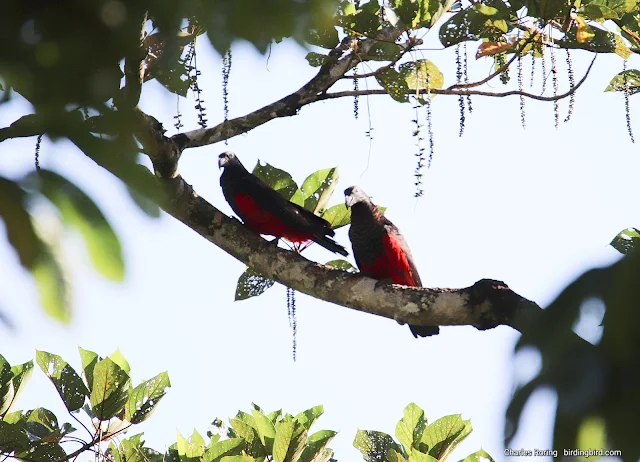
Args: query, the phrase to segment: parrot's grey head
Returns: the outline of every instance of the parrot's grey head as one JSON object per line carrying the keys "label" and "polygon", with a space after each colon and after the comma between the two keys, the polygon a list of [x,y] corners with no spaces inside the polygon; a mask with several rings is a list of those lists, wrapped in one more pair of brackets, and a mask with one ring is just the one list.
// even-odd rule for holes
{"label": "parrot's grey head", "polygon": [[357,186],[352,186],[344,190],[345,198],[345,203],[347,207],[351,207],[356,204],[362,202],[370,202],[370,198],[364,191],[362,188],[356,185]]}
{"label": "parrot's grey head", "polygon": [[221,168],[232,165],[241,165],[240,161],[239,160],[233,152],[227,151],[227,152],[220,153],[218,162],[219,168]]}

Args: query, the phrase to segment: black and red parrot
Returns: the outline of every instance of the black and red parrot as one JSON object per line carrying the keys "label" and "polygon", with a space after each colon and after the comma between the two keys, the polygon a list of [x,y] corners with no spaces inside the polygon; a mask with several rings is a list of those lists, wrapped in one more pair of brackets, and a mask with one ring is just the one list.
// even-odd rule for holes
{"label": "black and red parrot", "polygon": [[[422,287],[421,281],[408,246],[403,236],[397,227],[389,220],[383,214],[358,185],[346,189],[344,193],[346,206],[351,208],[351,223],[349,234],[356,263],[361,273],[372,278],[397,284],[416,287]],[[438,334],[440,329],[436,326],[424,326],[408,325],[414,337],[424,337]]]}
{"label": "black and red parrot", "polygon": [[247,170],[233,152],[225,152],[219,155],[219,167],[224,170],[220,178],[220,182],[224,196],[233,210],[243,221],[245,225],[257,234],[274,236],[278,239],[283,238],[296,243],[304,243],[312,240],[330,251],[346,256],[349,252],[330,237],[336,235],[329,222],[298,205],[287,200],[271,187]]}

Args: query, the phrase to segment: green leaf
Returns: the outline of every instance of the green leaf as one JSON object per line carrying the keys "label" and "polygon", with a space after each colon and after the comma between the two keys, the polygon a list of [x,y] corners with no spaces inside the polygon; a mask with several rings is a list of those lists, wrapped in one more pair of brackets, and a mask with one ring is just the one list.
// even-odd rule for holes
{"label": "green leaf", "polygon": [[80,353],[84,377],[88,386],[89,391],[92,391],[93,387],[93,373],[95,365],[102,359],[95,352],[78,347]]}
{"label": "green leaf", "polygon": [[328,266],[329,266],[346,271],[352,273],[356,273],[357,269],[349,262],[345,260],[341,259],[337,259],[335,260],[331,260],[324,264]]}
{"label": "green leaf", "polygon": [[[12,382],[14,393],[13,399],[9,406],[9,410],[20,394],[24,388],[31,376],[33,371],[33,361],[29,361],[19,365],[12,366],[11,371],[13,375]],[[0,410],[0,416],[4,413]],[[1,386],[1,378],[0,381],[0,388]],[[0,403],[2,400],[0,398]],[[0,404],[0,409],[2,406]],[[2,361],[0,358],[0,362]]]}
{"label": "green leaf", "polygon": [[25,422],[24,427],[31,441],[58,442],[62,436],[58,426],[57,417],[50,411],[43,408],[39,408],[29,411],[25,415]]}
{"label": "green leaf", "polygon": [[26,461],[33,462],[55,462],[63,459],[66,457],[66,453],[60,445],[55,443],[52,444],[48,443],[40,444],[28,450],[16,454],[16,458]]}
{"label": "green leaf", "polygon": [[248,266],[247,268],[238,279],[235,296],[235,301],[243,300],[260,295],[274,285],[275,281],[267,278],[256,272]]}
{"label": "green leaf", "polygon": [[430,61],[426,59],[422,59],[414,62],[402,63],[399,68],[399,75],[406,81],[407,85],[410,90],[418,90],[427,89],[427,87],[440,89],[444,84],[444,77],[440,70]]}
{"label": "green leaf", "polygon": [[156,218],[160,217],[160,207],[154,202],[149,199],[145,196],[134,189],[130,187],[127,187],[127,190],[131,198],[138,207],[142,211],[148,216],[152,218]]}
{"label": "green leaf", "polygon": [[25,450],[30,446],[30,441],[24,429],[25,419],[18,413],[20,417],[14,421],[8,421],[7,417],[8,417],[15,413],[5,415],[4,420],[0,420],[0,451],[5,453],[20,452]]}
{"label": "green leaf", "polygon": [[255,175],[282,195],[285,199],[290,200],[293,195],[296,191],[298,187],[290,174],[285,171],[272,166],[266,162],[264,166],[258,161],[252,172]]}
{"label": "green leaf", "polygon": [[323,54],[315,52],[308,52],[305,58],[312,67],[319,67],[329,62],[330,58],[328,55]]}
{"label": "green leaf", "polygon": [[[606,86],[605,92],[618,91],[625,92],[625,86],[628,86],[630,94],[634,94],[640,92],[640,71],[635,69],[631,69],[619,73],[612,79],[607,87]],[[626,78],[626,84],[624,83]],[[628,229],[634,229],[633,227]]]}
{"label": "green leaf", "polygon": [[485,38],[491,41],[498,41],[505,32],[506,23],[505,20],[509,18],[509,12],[500,9],[505,7],[496,2],[492,2],[490,7],[481,3],[476,7],[465,9],[451,17],[441,26],[439,35],[442,46],[449,47],[465,41],[476,41]]}
{"label": "green leaf", "polygon": [[408,98],[409,88],[406,82],[396,70],[392,68],[387,68],[378,71],[375,77],[378,82],[388,93],[393,99],[399,102],[408,102]]}
{"label": "green leaf", "polygon": [[324,413],[324,409],[322,405],[318,405],[306,410],[301,412],[293,418],[298,422],[307,430],[309,430],[315,421]]}
{"label": "green leaf", "polygon": [[209,446],[204,455],[203,462],[219,462],[223,457],[227,456],[240,455],[242,451],[245,441],[243,438],[231,438],[215,442]]}
{"label": "green leaf", "polygon": [[307,177],[300,188],[292,196],[291,201],[319,215],[325,210],[327,204],[337,185],[339,177],[338,172],[338,168],[334,167],[317,171]]}
{"label": "green leaf", "polygon": [[366,58],[367,60],[380,61],[391,61],[395,59],[400,55],[404,48],[395,43],[377,41],[370,49],[366,55],[363,55],[363,59]]}
{"label": "green leaf", "polygon": [[259,459],[252,457],[248,455],[235,455],[231,456],[226,456],[221,458],[219,462],[259,462]]}
{"label": "green leaf", "polygon": [[461,462],[495,462],[493,458],[485,451],[485,450],[481,449],[464,458]]}
{"label": "green leaf", "polygon": [[51,171],[43,169],[27,177],[25,181],[30,181],[32,176],[36,176],[40,182],[40,190],[59,210],[65,224],[75,228],[81,233],[85,241],[91,259],[95,267],[103,276],[112,280],[120,281],[124,279],[124,263],[121,246],[117,236],[109,223],[95,203],[77,186],[63,177]]}
{"label": "green leaf", "polygon": [[324,28],[314,29],[310,29],[305,37],[305,41],[312,45],[313,45],[329,49],[335,48],[339,43],[339,38],[337,29],[332,25]]}
{"label": "green leaf", "polygon": [[[414,448],[413,447],[409,455],[408,462],[438,462],[439,459],[437,459],[429,454],[425,454],[421,452]],[[443,458],[439,460],[445,460],[445,456]]]}
{"label": "green leaf", "polygon": [[36,232],[34,225],[26,207],[25,191],[13,181],[0,176],[0,197],[4,198],[0,202],[0,216],[4,222],[7,239],[18,255],[21,265],[25,268],[31,270],[38,260],[44,244]]}
{"label": "green leaf", "polygon": [[1,354],[0,357],[0,416],[1,416],[8,412],[11,405],[14,401],[15,391],[13,380],[14,376],[11,366]]}
{"label": "green leaf", "polygon": [[398,452],[392,448],[388,451],[387,457],[387,461],[390,462],[408,462],[408,459],[405,458],[403,454]]}
{"label": "green leaf", "polygon": [[623,254],[628,254],[636,249],[640,248],[640,230],[633,228],[627,228],[619,233],[611,242],[610,245]]}
{"label": "green leaf", "polygon": [[308,439],[307,444],[300,457],[299,462],[320,462],[328,460],[333,453],[330,449],[331,453],[325,452],[326,447],[330,441],[334,438],[337,432],[329,430],[321,430],[311,435]]}
{"label": "green leaf", "polygon": [[457,445],[471,433],[472,429],[471,424],[469,420],[462,420],[461,415],[457,414],[443,417],[437,420],[426,427],[422,436],[421,442],[427,445],[429,454],[435,458],[441,460],[453,451]]}
{"label": "green leaf", "polygon": [[110,359],[118,365],[123,370],[128,374],[130,373],[130,366],[128,362],[124,356],[118,348],[115,352],[107,357]]}
{"label": "green leaf", "polygon": [[153,378],[142,383],[137,386],[130,392],[128,401],[125,407],[125,420],[135,424],[139,423],[147,419],[154,410],[158,403],[166,393],[166,388],[171,386],[168,374],[167,372],[162,372]]}
{"label": "green leaf", "polygon": [[39,292],[40,300],[45,312],[57,320],[64,323],[68,323],[71,318],[71,290],[65,270],[60,260],[58,253],[54,246],[42,251],[38,260],[32,271]]}
{"label": "green leaf", "polygon": [[592,20],[599,21],[609,19],[619,19],[618,14],[613,10],[604,5],[598,5],[594,3],[591,3],[584,6],[581,12],[585,17]]}
{"label": "green leaf", "polygon": [[415,442],[420,442],[426,425],[426,421],[424,415],[424,411],[414,403],[410,403],[404,410],[404,417],[397,423],[395,433],[397,438],[404,448],[406,453],[410,454]]}
{"label": "green leaf", "polygon": [[333,206],[326,210],[322,217],[329,222],[334,230],[346,225],[350,224],[351,214],[350,208],[349,210],[344,203],[341,203]]}
{"label": "green leaf", "polygon": [[76,371],[64,360],[60,356],[43,351],[36,351],[36,360],[41,369],[54,384],[68,411],[72,412],[80,409],[83,405],[87,396],[89,395],[89,391]]}
{"label": "green leaf", "polygon": [[275,422],[275,435],[273,445],[273,451],[272,451],[275,462],[284,462],[292,439],[294,427],[294,422]]}
{"label": "green leaf", "polygon": [[109,358],[105,358],[96,364],[93,371],[93,387],[91,391],[90,399],[94,415],[101,421],[107,420],[119,413],[123,408],[127,402],[129,397],[130,377],[119,365]]}
{"label": "green leaf", "polygon": [[577,20],[580,27],[570,29],[564,36],[564,37],[556,42],[558,46],[568,49],[587,49],[593,52],[602,53],[615,53],[626,59],[632,54],[622,37],[618,34],[601,29],[597,27],[591,27],[585,24],[581,26],[580,23],[585,21],[578,16]]}
{"label": "green leaf", "polygon": [[394,449],[397,453],[401,452],[400,448],[391,436],[383,432],[358,430],[353,445],[360,450],[366,462],[377,462],[385,460],[390,449]]}
{"label": "green leaf", "polygon": [[144,447],[144,441],[141,439],[143,434],[138,434],[125,439],[112,440],[107,453],[113,457],[114,462],[163,462],[163,455],[152,449]]}
{"label": "green leaf", "polygon": [[181,462],[198,462],[205,452],[204,440],[195,429],[191,437],[187,441],[179,432],[176,446]]}
{"label": "green leaf", "polygon": [[252,412],[255,422],[255,427],[257,431],[261,441],[268,453],[272,453],[273,445],[274,440],[276,432],[275,428],[272,422],[261,412],[257,410],[253,409]]}

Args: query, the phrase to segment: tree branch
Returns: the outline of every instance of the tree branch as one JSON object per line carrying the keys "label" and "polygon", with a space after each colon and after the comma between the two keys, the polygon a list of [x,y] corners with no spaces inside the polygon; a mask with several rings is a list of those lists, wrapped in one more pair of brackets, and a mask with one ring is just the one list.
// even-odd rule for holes
{"label": "tree branch", "polygon": [[358,53],[351,51],[353,38],[346,37],[341,44],[330,52],[328,62],[322,65],[318,73],[308,82],[295,92],[275,102],[246,115],[223,122],[214,127],[195,130],[175,135],[171,138],[181,150],[216,143],[249,131],[275,118],[291,116],[296,115],[299,109],[308,104],[317,100],[317,95],[325,92],[351,69],[360,62],[359,54],[366,54],[375,46],[378,41],[395,41],[403,31],[392,26],[381,29],[374,38],[367,38],[359,40],[357,44]]}
{"label": "tree branch", "polygon": [[[585,74],[579,82],[571,89],[564,93],[553,96],[542,96],[519,90],[515,90],[504,92],[495,92],[472,90],[429,89],[429,92],[433,94],[450,95],[470,95],[496,97],[504,97],[518,95],[541,101],[554,101],[563,99],[576,92],[581,85],[585,82],[597,57],[597,54],[591,62]],[[345,97],[361,96],[368,95],[388,95],[387,91],[383,89],[371,89],[369,90],[353,90],[322,94],[316,97],[316,101]],[[415,95],[417,90],[410,90],[408,94]],[[426,94],[426,90],[420,90],[418,94]]]}
{"label": "tree branch", "polygon": [[165,156],[170,164],[177,153],[175,142],[163,135],[161,126],[154,118],[139,111],[138,117],[140,140],[154,163],[157,177],[168,199],[159,205],[168,213],[215,245],[261,274],[286,286],[316,298],[353,309],[415,325],[470,325],[480,329],[487,329],[502,325],[508,325],[520,331],[543,312],[536,304],[515,293],[500,281],[482,280],[470,287],[461,289],[416,288],[393,285],[376,288],[376,280],[357,274],[350,273],[313,262],[296,253],[275,247],[242,225],[238,220],[228,217],[197,194],[176,171],[164,176],[162,166]]}

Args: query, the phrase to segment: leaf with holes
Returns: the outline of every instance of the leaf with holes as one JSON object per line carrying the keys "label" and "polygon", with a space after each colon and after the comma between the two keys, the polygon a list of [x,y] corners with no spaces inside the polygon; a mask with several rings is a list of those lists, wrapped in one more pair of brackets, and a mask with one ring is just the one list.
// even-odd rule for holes
{"label": "leaf with holes", "polygon": [[81,378],[71,366],[63,359],[60,356],[43,351],[36,351],[36,360],[41,369],[54,384],[68,411],[72,412],[81,408],[90,392],[85,385]]}
{"label": "leaf with holes", "polygon": [[627,228],[619,233],[609,244],[622,254],[628,254],[640,248],[640,230],[633,228]]}
{"label": "leaf with holes", "polygon": [[343,203],[332,206],[326,210],[322,217],[329,222],[334,230],[347,225],[350,224],[351,214],[350,208],[345,207],[347,206]]}
{"label": "leaf with holes", "polygon": [[319,67],[325,64],[329,61],[330,57],[327,55],[315,52],[308,52],[305,58],[312,67]]}
{"label": "leaf with holes", "polygon": [[333,453],[330,449],[331,454],[328,453],[326,447],[335,436],[337,432],[330,430],[321,430],[309,436],[307,443],[299,459],[299,462],[322,462],[327,460],[327,455],[330,458]]}
{"label": "leaf with holes", "polygon": [[123,409],[129,398],[130,377],[119,365],[109,358],[105,358],[97,363],[93,370],[93,386],[90,396],[91,405],[93,409],[93,414],[101,421],[107,420],[119,413]]}
{"label": "leaf with holes", "polygon": [[362,454],[366,462],[377,462],[385,460],[388,452],[391,448],[400,454],[401,449],[391,436],[383,432],[358,430],[353,444]]}
{"label": "leaf with holes", "polygon": [[349,262],[345,260],[341,259],[337,259],[335,260],[331,260],[324,264],[328,266],[329,266],[346,271],[352,273],[356,273],[357,269]]}
{"label": "leaf with holes", "polygon": [[56,443],[47,443],[43,444],[40,444],[22,452],[16,453],[16,458],[20,460],[32,462],[54,462],[65,459],[67,455],[62,447]]}
{"label": "leaf with holes", "polygon": [[268,289],[273,286],[275,281],[267,278],[256,272],[252,268],[247,268],[238,279],[235,295],[235,301],[243,300],[261,295],[263,293]]}
{"label": "leaf with holes", "polygon": [[292,196],[291,201],[319,215],[324,211],[325,207],[334,191],[339,179],[338,168],[334,167],[317,171],[307,177],[300,188]]}
{"label": "leaf with holes", "polygon": [[166,388],[171,386],[168,374],[167,372],[162,372],[153,378],[142,383],[135,387],[130,393],[129,398],[125,407],[124,419],[134,424],[140,423],[148,418],[154,410],[158,403],[166,393]]}
{"label": "leaf with holes", "polygon": [[399,74],[405,81],[410,90],[423,90],[428,88],[426,87],[440,89],[444,84],[444,78],[442,73],[431,61],[424,59],[411,62],[401,64],[399,68]]}
{"label": "leaf with holes", "polygon": [[429,454],[439,460],[443,459],[454,450],[456,446],[470,434],[472,430],[471,424],[469,420],[462,420],[461,415],[457,414],[443,417],[428,425],[425,429],[420,442],[427,445]]}
{"label": "leaf with holes", "polygon": [[258,161],[252,173],[274,189],[283,197],[289,201],[291,198],[298,189],[297,185],[290,174],[267,163],[263,165]]}
{"label": "leaf with holes", "polygon": [[308,31],[305,37],[305,41],[310,44],[313,45],[328,49],[332,49],[336,47],[339,43],[339,38],[337,29],[332,25],[322,28],[308,30]]}
{"label": "leaf with holes", "polygon": [[424,411],[414,403],[411,403],[405,407],[403,417],[396,425],[395,433],[398,440],[404,448],[406,453],[410,454],[414,444],[421,441],[422,435],[426,425],[426,420],[424,416]]}
{"label": "leaf with holes", "polygon": [[301,412],[293,418],[300,423],[306,430],[309,430],[315,421],[324,413],[324,409],[322,405],[318,405]]}
{"label": "leaf with holes", "polygon": [[244,438],[230,438],[220,441],[216,441],[209,445],[203,456],[202,462],[219,462],[224,457],[238,455],[242,453],[245,441]]}
{"label": "leaf with holes", "polygon": [[381,70],[376,73],[376,79],[378,82],[387,92],[393,99],[401,103],[408,102],[408,98],[409,88],[406,82],[398,72],[392,68],[387,68]]}
{"label": "leaf with holes", "polygon": [[[607,87],[606,86],[605,92],[615,91],[619,91],[624,92],[627,85],[628,86],[630,94],[634,94],[640,92],[640,70],[634,69],[630,69],[619,73],[612,79]],[[625,78],[626,79],[626,86],[625,84]]]}

